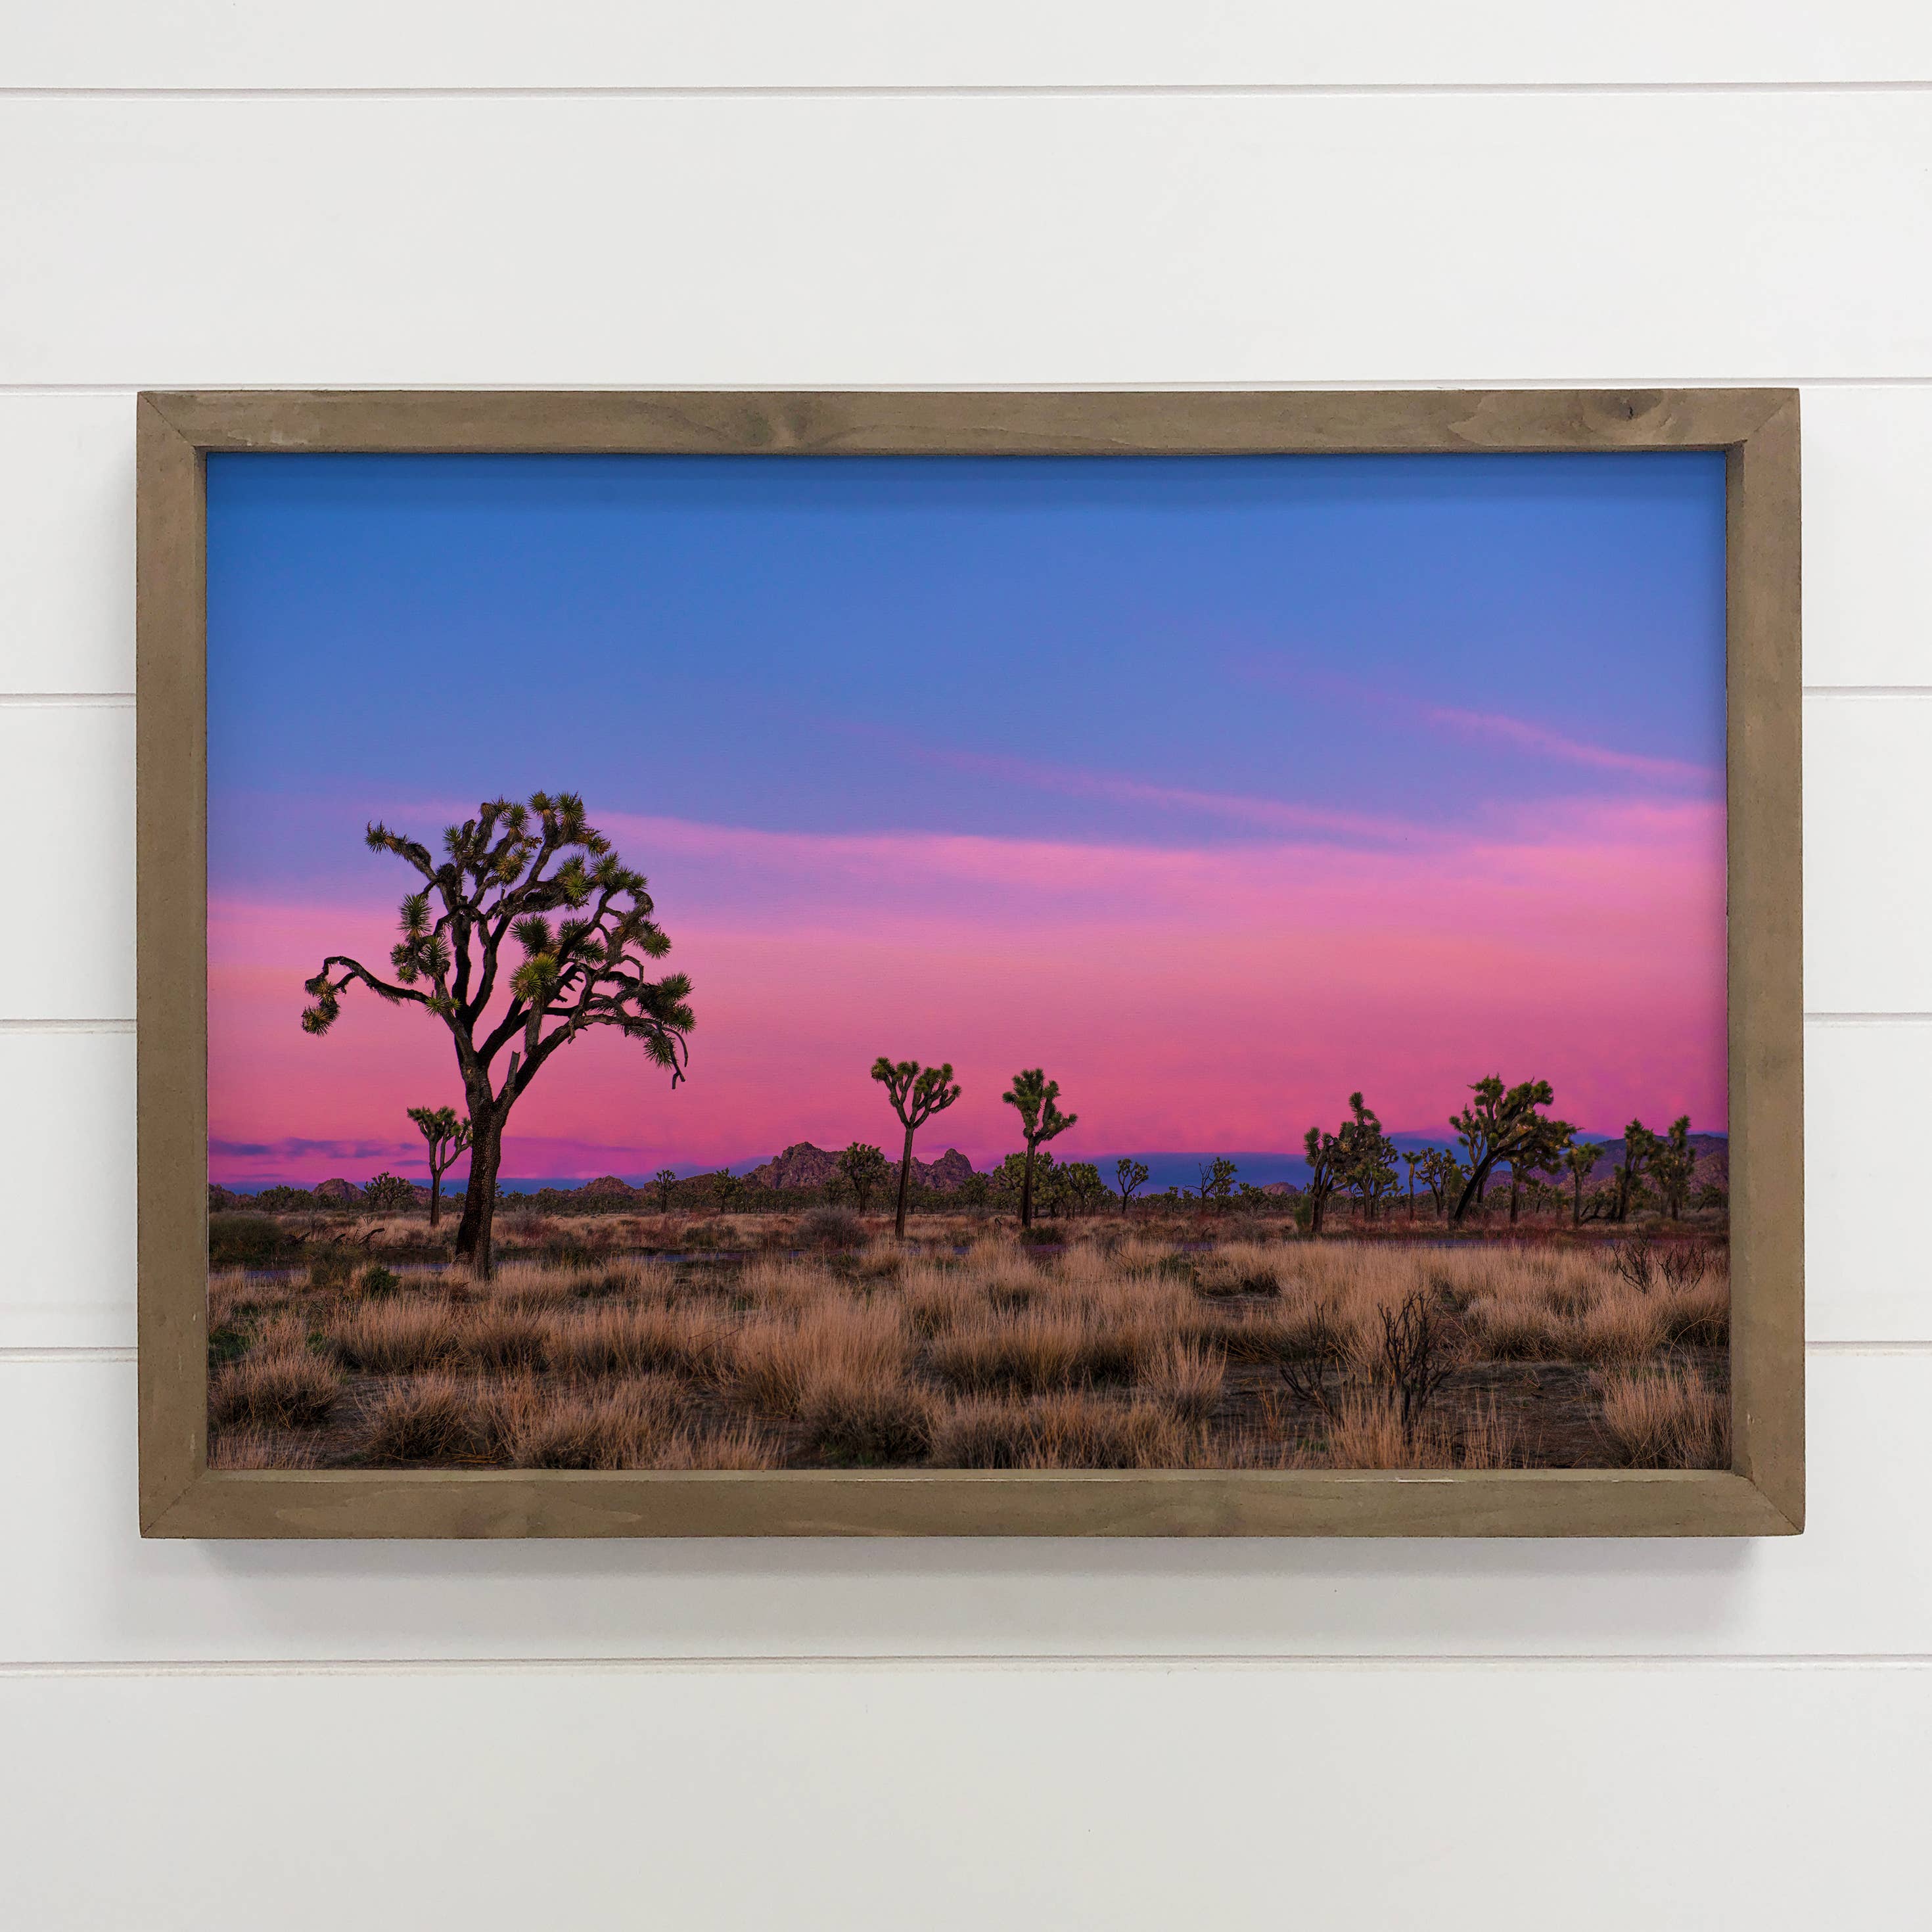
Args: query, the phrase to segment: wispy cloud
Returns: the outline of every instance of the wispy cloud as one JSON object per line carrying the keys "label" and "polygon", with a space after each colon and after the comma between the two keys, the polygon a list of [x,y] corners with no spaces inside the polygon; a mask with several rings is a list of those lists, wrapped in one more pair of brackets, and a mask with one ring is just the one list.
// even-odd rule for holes
{"label": "wispy cloud", "polygon": [[1568,736],[1531,722],[1500,713],[1475,712],[1452,707],[1425,706],[1421,714],[1430,721],[1470,736],[1491,738],[1552,759],[1596,770],[1614,772],[1667,784],[1702,785],[1722,782],[1722,772],[1714,767],[1690,762],[1623,751]]}

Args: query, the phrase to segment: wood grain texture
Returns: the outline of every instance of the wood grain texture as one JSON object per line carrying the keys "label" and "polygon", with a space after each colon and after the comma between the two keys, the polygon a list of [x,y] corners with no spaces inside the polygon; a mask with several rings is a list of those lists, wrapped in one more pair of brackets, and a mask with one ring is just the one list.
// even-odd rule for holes
{"label": "wood grain texture", "polygon": [[[1687,392],[881,393],[201,392],[144,395],[140,405],[139,512],[141,1496],[143,1533],[157,1536],[1040,1535],[1748,1535],[1794,1533],[1802,1523],[1802,908],[1798,758],[1798,442],[1796,396],[1786,390]],[[1724,448],[1728,473],[1732,1117],[1735,1135],[1734,1472],[1053,1473],[935,1471],[680,1474],[486,1472],[212,1474],[206,1467],[205,562],[203,452],[208,450],[704,451],[742,454],[1611,449]]]}
{"label": "wood grain texture", "polygon": [[136,1006],[140,1510],[144,1526],[160,1519],[206,1477],[206,556],[203,458],[149,403],[137,404],[136,644]]}

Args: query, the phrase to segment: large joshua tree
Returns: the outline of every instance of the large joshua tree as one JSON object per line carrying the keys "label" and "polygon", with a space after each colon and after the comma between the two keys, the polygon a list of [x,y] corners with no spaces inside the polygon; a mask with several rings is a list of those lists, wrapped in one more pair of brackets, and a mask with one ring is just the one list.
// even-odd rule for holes
{"label": "large joshua tree", "polygon": [[[627,868],[586,818],[580,796],[537,793],[525,804],[500,798],[481,805],[477,816],[446,830],[440,862],[424,845],[377,822],[367,829],[368,848],[400,857],[424,881],[400,902],[400,939],[390,952],[391,980],[348,956],[328,956],[306,987],[314,1002],[302,1015],[304,1030],[320,1036],[336,1022],[344,991],[358,982],[388,1002],[421,1006],[450,1031],[464,1086],[472,1138],[470,1177],[455,1249],[482,1276],[490,1273],[492,1227],[504,1124],[537,1073],[564,1045],[595,1029],[612,1029],[637,1042],[652,1062],[669,1070],[674,1087],[684,1076],[692,1016],[685,975],[649,978],[649,964],[670,950],[642,874]],[[503,955],[513,939],[522,956],[514,965]]]}
{"label": "large joshua tree", "polygon": [[922,1069],[915,1060],[893,1062],[883,1054],[877,1058],[872,1070],[872,1078],[886,1085],[892,1107],[904,1129],[903,1151],[900,1166],[895,1222],[896,1238],[904,1239],[916,1130],[932,1117],[959,1099],[962,1088],[953,1083],[952,1064]]}
{"label": "large joshua tree", "polygon": [[1574,1131],[1569,1124],[1552,1120],[1537,1110],[1552,1102],[1553,1090],[1547,1081],[1534,1079],[1506,1089],[1499,1076],[1490,1076],[1472,1084],[1472,1102],[1450,1121],[1469,1156],[1467,1176],[1450,1219],[1460,1224],[1472,1204],[1479,1199],[1490,1174],[1498,1163],[1527,1158],[1538,1150],[1565,1144]]}
{"label": "large joshua tree", "polygon": [[440,1225],[442,1181],[444,1173],[471,1144],[471,1126],[452,1108],[446,1106],[441,1108],[414,1107],[407,1109],[408,1117],[416,1124],[428,1144],[428,1160],[431,1176],[429,1223],[433,1230]]}
{"label": "large joshua tree", "polygon": [[1012,1088],[1002,1095],[1004,1102],[1015,1106],[1021,1118],[1025,1145],[1025,1159],[1021,1194],[1021,1226],[1029,1228],[1033,1224],[1035,1173],[1038,1148],[1077,1124],[1078,1115],[1060,1114],[1058,1104],[1060,1088],[1058,1081],[1046,1081],[1042,1069],[1024,1070],[1014,1076]]}

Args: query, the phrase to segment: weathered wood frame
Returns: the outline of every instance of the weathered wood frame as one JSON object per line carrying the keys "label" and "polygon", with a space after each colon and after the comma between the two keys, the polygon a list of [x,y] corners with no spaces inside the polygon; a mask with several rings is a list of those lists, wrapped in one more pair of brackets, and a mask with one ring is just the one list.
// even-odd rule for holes
{"label": "weathered wood frame", "polygon": [[[143,394],[138,401],[138,910],[140,1514],[143,1534],[172,1538],[795,1535],[1740,1535],[1795,1534],[1803,1524],[1803,1390],[1798,400],[1792,390],[1640,392],[806,393],[230,392]],[[994,454],[1616,451],[1720,448],[1727,454],[1729,934],[1734,1465],[1730,1472],[218,1472],[206,1468],[205,456],[220,451]]]}

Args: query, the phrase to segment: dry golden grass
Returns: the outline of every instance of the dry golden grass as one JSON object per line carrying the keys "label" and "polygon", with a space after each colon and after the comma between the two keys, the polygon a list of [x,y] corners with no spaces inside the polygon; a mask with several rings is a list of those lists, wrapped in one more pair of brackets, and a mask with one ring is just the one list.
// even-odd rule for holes
{"label": "dry golden grass", "polygon": [[[1058,1252],[963,1220],[914,1224],[928,1250],[885,1243],[812,1255],[764,1251],[674,1264],[598,1252],[554,1263],[514,1255],[486,1282],[458,1271],[404,1267],[392,1288],[370,1294],[358,1274],[320,1293],[302,1277],[212,1276],[210,1320],[219,1333],[210,1412],[237,1455],[280,1454],[265,1431],[308,1430],[326,1462],[456,1462],[556,1468],[761,1468],[814,1463],[985,1467],[1514,1467],[1526,1458],[1485,1392],[1513,1361],[1584,1364],[1606,1372],[1666,1365],[1728,1333],[1728,1292],[1720,1252],[1701,1278],[1624,1279],[1604,1250],[1229,1238],[1216,1249],[1178,1248],[1137,1226],[1091,1228]],[[1682,1400],[1682,1444],[1630,1377],[1606,1382],[1602,1414],[1587,1390],[1569,1394],[1570,1441],[1594,1441],[1599,1420],[1634,1456],[1694,1456],[1726,1400],[1709,1390],[1710,1414]],[[1384,1318],[1419,1308],[1455,1378],[1425,1392],[1405,1432],[1383,1358]],[[342,1370],[378,1383],[340,1401]],[[734,1232],[710,1220],[666,1237]]]}
{"label": "dry golden grass", "polygon": [[342,1390],[342,1377],[332,1360],[308,1348],[306,1325],[295,1316],[286,1315],[266,1324],[246,1354],[222,1367],[212,1379],[209,1392],[209,1419],[218,1430],[248,1425],[264,1428],[297,1428],[316,1426],[326,1421]]}
{"label": "dry golden grass", "polygon": [[1660,1370],[1613,1372],[1602,1378],[1600,1385],[1604,1423],[1623,1461],[1629,1466],[1666,1468],[1722,1468],[1730,1464],[1730,1402],[1694,1371],[1666,1368]]}
{"label": "dry golden grass", "polygon": [[280,1440],[250,1428],[221,1431],[212,1437],[208,1449],[208,1466],[212,1469],[226,1471],[258,1471],[300,1469],[316,1467],[318,1459],[313,1448],[306,1444]]}

